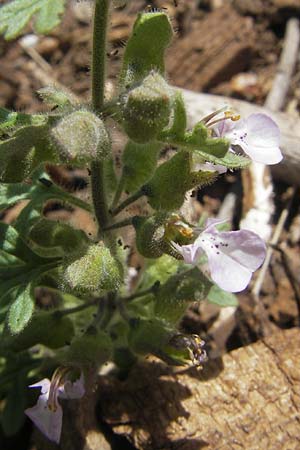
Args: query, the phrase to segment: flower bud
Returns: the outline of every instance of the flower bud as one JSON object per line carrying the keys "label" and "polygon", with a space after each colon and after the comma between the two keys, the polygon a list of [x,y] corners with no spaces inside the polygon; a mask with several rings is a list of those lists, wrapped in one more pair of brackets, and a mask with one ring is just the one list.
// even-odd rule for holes
{"label": "flower bud", "polygon": [[144,79],[141,85],[131,90],[126,96],[124,106],[122,111],[124,128],[128,136],[134,141],[138,143],[145,143],[154,140],[158,134],[169,122],[171,111],[171,103],[172,91],[162,76],[158,73],[152,72]]}
{"label": "flower bud", "polygon": [[51,134],[55,142],[59,147],[62,160],[68,163],[83,165],[93,160],[101,160],[105,159],[110,155],[111,147],[111,143],[110,138],[103,121],[93,113],[85,110],[80,110],[67,115],[60,120],[51,130]]}
{"label": "flower bud", "polygon": [[117,290],[122,282],[122,274],[121,266],[117,260],[112,256],[108,248],[104,246],[105,245],[101,243],[96,245],[91,245],[87,250],[85,254],[69,264],[64,271],[63,278],[65,284],[73,290],[82,293],[89,293],[101,290]]}
{"label": "flower bud", "polygon": [[68,92],[58,89],[54,86],[48,86],[38,90],[37,92],[42,99],[49,107],[62,109],[67,107],[71,107],[77,104],[78,102],[75,96]]}
{"label": "flower bud", "polygon": [[165,321],[176,326],[181,319],[190,303],[197,301],[205,300],[212,285],[212,284],[202,273],[197,267],[196,267],[186,272],[180,272],[172,276],[163,284],[158,289],[155,296],[155,315]]}
{"label": "flower bud", "polygon": [[152,208],[159,210],[172,211],[180,208],[184,201],[186,192],[195,187],[205,185],[215,180],[216,176],[216,172],[200,172],[192,171],[192,156],[190,152],[186,151],[179,151],[170,159],[158,167],[153,177],[142,189],[144,194],[148,196],[149,202]]}
{"label": "flower bud", "polygon": [[112,344],[111,340],[108,335],[104,332],[97,332],[95,329],[95,333],[85,334],[81,337],[77,337],[72,341],[70,346],[64,356],[65,362],[80,366],[95,365],[99,366],[105,362],[109,359],[112,353]]}
{"label": "flower bud", "polygon": [[[168,241],[164,239],[165,230],[164,225],[167,219],[167,215],[165,213],[161,213],[150,217],[138,217],[134,218],[133,222],[136,232],[136,243],[138,252],[142,255],[147,258],[157,258],[161,256],[165,253],[169,253],[172,252],[172,248]],[[176,254],[176,251],[171,254]]]}

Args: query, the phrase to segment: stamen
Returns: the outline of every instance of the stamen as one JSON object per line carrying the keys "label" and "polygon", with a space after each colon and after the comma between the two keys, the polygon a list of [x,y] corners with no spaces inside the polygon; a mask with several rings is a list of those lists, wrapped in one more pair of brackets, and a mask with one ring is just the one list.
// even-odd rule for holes
{"label": "stamen", "polygon": [[47,400],[47,405],[49,409],[51,412],[55,412],[57,410],[58,404],[57,398],[58,394],[58,390],[60,386],[64,384],[64,379],[65,381],[66,376],[70,371],[70,369],[65,367],[58,367],[53,374],[50,385],[48,401]]}
{"label": "stamen", "polygon": [[219,114],[225,111],[226,111],[227,107],[226,105],[225,107],[221,108],[218,110],[206,116],[199,121],[203,123],[205,124],[215,117]]}
{"label": "stamen", "polygon": [[230,120],[235,122],[236,121],[240,120],[241,116],[238,114],[234,114],[234,112],[230,111],[225,111],[224,113],[224,117],[217,119],[211,122],[206,124],[208,128],[218,123],[222,122],[226,120]]}

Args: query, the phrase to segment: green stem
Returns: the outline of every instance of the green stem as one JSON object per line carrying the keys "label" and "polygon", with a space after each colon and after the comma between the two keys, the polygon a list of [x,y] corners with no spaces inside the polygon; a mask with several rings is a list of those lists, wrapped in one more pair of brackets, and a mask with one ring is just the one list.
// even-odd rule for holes
{"label": "green stem", "polygon": [[[103,107],[104,101],[105,76],[106,56],[106,42],[110,0],[95,0],[95,6],[93,28],[93,42],[92,65],[92,101],[93,107],[96,112],[100,113]],[[106,191],[105,187],[104,166],[103,162],[99,161],[93,161],[91,165],[91,184],[92,196],[95,214],[99,227],[100,232],[106,227],[110,220]]]}
{"label": "green stem", "polygon": [[125,227],[134,225],[133,224],[133,217],[129,217],[131,218],[126,219],[123,221],[115,223],[106,228],[104,231],[119,229]]}
{"label": "green stem", "polygon": [[112,210],[111,213],[112,216],[116,216],[118,214],[124,209],[132,203],[139,199],[140,198],[144,195],[146,195],[141,191],[137,191],[136,193],[129,197],[120,204],[119,205],[119,206]]}
{"label": "green stem", "polygon": [[150,294],[155,294],[160,285],[160,282],[156,282],[149,288],[142,291],[137,292],[127,297],[126,297],[119,299],[121,300],[125,303],[147,295]]}
{"label": "green stem", "polygon": [[106,76],[106,49],[107,31],[110,0],[96,0],[95,3],[93,30],[92,68],[92,99],[93,107],[98,113],[102,110],[104,102],[105,76]]}
{"label": "green stem", "polygon": [[119,201],[121,196],[124,189],[125,183],[125,178],[122,174],[119,180],[118,184],[113,201],[111,207],[112,210],[116,207]]}
{"label": "green stem", "polygon": [[90,301],[82,304],[78,306],[72,308],[68,308],[63,310],[59,310],[54,312],[55,316],[56,316],[59,318],[60,318],[67,315],[76,313],[91,307],[96,305],[98,303],[98,299],[94,299]]}

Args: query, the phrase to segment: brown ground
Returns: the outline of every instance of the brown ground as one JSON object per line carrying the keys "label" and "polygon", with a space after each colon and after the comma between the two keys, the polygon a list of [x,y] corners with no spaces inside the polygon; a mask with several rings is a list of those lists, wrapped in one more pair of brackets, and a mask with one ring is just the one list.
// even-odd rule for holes
{"label": "brown ground", "polygon": [[[110,36],[109,78],[113,83],[116,77],[122,52],[122,43],[126,40],[136,12],[146,7],[150,2],[154,6],[168,8],[174,19],[177,35],[172,48],[168,51],[167,64],[171,83],[185,88],[237,97],[262,105],[270,89],[280,53],[286,22],[289,17],[300,16],[300,2],[296,0],[206,0],[199,2],[192,0],[178,0],[178,8],[172,0],[154,1],[133,0],[125,10],[119,10],[113,15]],[[275,183],[276,214],[273,221],[275,226],[282,209],[289,203],[289,216],[280,240],[281,252],[275,251],[262,289],[259,307],[248,292],[239,296],[241,306],[236,313],[234,327],[226,342],[216,342],[211,331],[219,313],[217,308],[204,309],[195,307],[188,312],[183,322],[183,329],[199,334],[209,341],[209,345],[214,351],[225,347],[229,350],[249,344],[271,330],[291,328],[299,325],[300,291],[300,260],[299,256],[300,236],[300,199],[298,190],[291,196],[288,184]],[[32,112],[41,110],[42,105],[35,91],[41,87],[56,81],[71,89],[79,96],[85,99],[89,99],[90,29],[90,2],[74,2],[70,3],[63,25],[47,37],[40,37],[33,54],[29,55],[20,44],[20,40],[7,43],[0,39],[0,105],[18,110]],[[241,187],[239,175],[227,175],[217,186],[202,191],[198,196],[203,208],[210,213],[217,213],[224,197],[234,183],[241,194]],[[299,114],[300,104],[300,64],[298,63],[285,108],[292,114]],[[82,188],[81,175],[71,173],[71,182]],[[240,214],[237,210],[235,220],[237,224]]]}

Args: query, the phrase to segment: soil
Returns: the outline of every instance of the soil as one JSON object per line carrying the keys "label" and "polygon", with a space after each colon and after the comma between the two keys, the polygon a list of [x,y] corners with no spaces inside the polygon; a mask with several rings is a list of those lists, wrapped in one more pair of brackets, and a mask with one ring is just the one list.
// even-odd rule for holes
{"label": "soil", "polygon": [[[194,90],[224,95],[246,100],[259,105],[263,104],[271,87],[282,45],[286,22],[291,17],[300,17],[300,1],[285,0],[203,0],[153,1],[133,0],[127,7],[116,10],[112,17],[108,54],[109,66],[109,81],[114,84],[117,76],[124,46],[137,12],[146,8],[149,3],[154,7],[164,7],[170,11],[176,31],[176,38],[167,55],[167,65],[169,80],[174,85]],[[274,229],[283,208],[289,207],[288,218],[264,280],[258,305],[249,290],[239,295],[240,306],[235,313],[232,326],[225,327],[223,337],[216,339],[213,326],[219,318],[220,311],[217,307],[205,308],[194,305],[187,313],[182,323],[183,331],[200,334],[208,343],[208,353],[219,354],[248,344],[273,331],[300,326],[300,257],[300,202],[299,189],[292,192],[287,180],[286,184],[274,182],[276,212],[273,219]],[[89,100],[90,35],[91,5],[89,1],[70,1],[63,24],[46,37],[39,37],[33,48],[26,47],[30,32],[23,38],[9,42],[0,39],[0,105],[19,111],[36,112],[44,108],[36,92],[42,86],[57,82],[70,89],[79,97],[85,100]],[[234,187],[242,199],[243,186],[238,173],[226,175],[214,186],[205,189],[197,194],[201,210],[211,214],[217,214],[225,196]],[[293,77],[286,103],[286,111],[299,116],[300,106],[300,61]],[[64,169],[59,176],[67,189],[76,190],[83,196],[86,188],[85,173]],[[3,441],[1,448],[15,448],[13,442]],[[234,221],[238,225],[241,212],[240,208],[235,212]],[[85,226],[93,227],[84,216]],[[5,215],[5,220],[10,221],[10,211]],[[62,211],[66,216],[71,212]]]}

